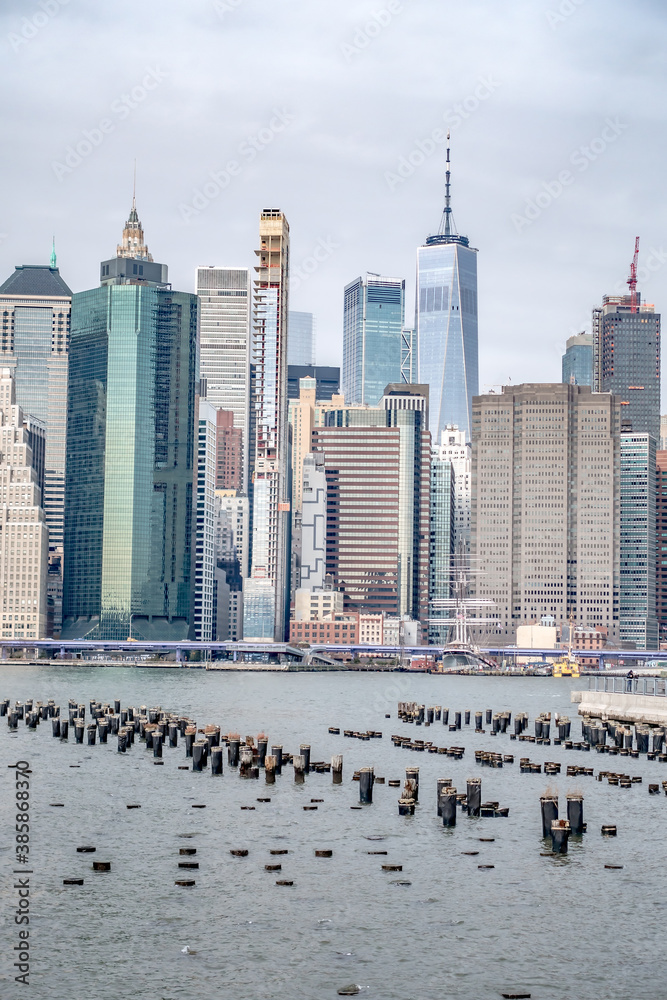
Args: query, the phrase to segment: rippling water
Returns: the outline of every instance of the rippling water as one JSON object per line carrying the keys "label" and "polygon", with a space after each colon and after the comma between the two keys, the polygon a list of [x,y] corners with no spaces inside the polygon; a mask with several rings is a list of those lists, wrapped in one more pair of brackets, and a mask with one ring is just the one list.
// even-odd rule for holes
{"label": "rippling water", "polygon": [[[310,742],[314,761],[344,753],[343,784],[333,787],[330,774],[309,774],[304,785],[295,785],[291,766],[267,790],[264,781],[243,780],[225,764],[223,778],[177,770],[185,761],[184,746],[164,751],[164,767],[154,767],[152,755],[139,742],[125,755],[116,753],[116,740],[90,748],[52,739],[50,721],[12,736],[1,719],[3,904],[2,971],[8,982],[2,995],[73,1000],[119,998],[273,1000],[326,1000],[345,984],[358,983],[368,1000],[479,1000],[524,991],[537,1000],[656,998],[666,996],[662,937],[667,897],[665,861],[666,796],[648,796],[646,784],[667,778],[667,764],[509,742],[509,736],[476,735],[472,727],[452,734],[440,724],[418,729],[395,719],[398,699],[459,708],[527,711],[531,717],[548,710],[574,715],[568,680],[357,674],[264,674],[117,668],[3,666],[0,670],[0,698],[54,700],[65,710],[70,696],[87,705],[90,699],[161,707],[255,737],[261,729],[290,753]],[[31,983],[28,990],[12,982],[13,773],[5,766],[22,757],[31,763],[32,842]],[[539,797],[549,785],[560,793],[563,816],[566,791],[583,790],[588,833],[563,857],[542,857]],[[508,819],[470,819],[459,814],[455,830],[444,830],[435,813],[436,777],[451,777],[461,792],[469,775],[482,776],[482,797],[511,806]],[[397,816],[398,789],[375,785],[373,805],[360,810],[352,771],[370,764],[385,778],[402,778],[408,764],[420,767],[420,804],[414,817]],[[626,790],[585,778],[566,778],[566,762],[642,775],[643,783]],[[425,740],[467,747],[463,761],[393,748],[389,735],[411,733]],[[519,774],[518,756],[563,762],[563,774],[556,778]],[[197,847],[196,887],[177,888],[179,847]],[[495,770],[475,766],[475,748],[515,754],[517,763]],[[328,727],[382,730],[385,738],[366,743],[328,734]],[[92,859],[112,861],[111,873],[93,873]],[[602,823],[617,823],[618,838],[601,838]],[[399,875],[381,871],[382,862],[403,864]],[[63,886],[63,877],[84,876],[84,886]],[[282,860],[282,873],[265,872],[264,865]],[[302,811],[312,798],[324,798],[317,811]],[[96,855],[76,854],[75,847],[96,845]],[[315,858],[314,850],[332,848],[332,859]],[[231,857],[234,848],[249,848],[248,858]],[[276,877],[294,880],[293,888],[276,886]],[[290,849],[282,859],[270,856],[271,848]],[[369,855],[368,850],[386,850],[387,858]],[[622,864],[623,870],[604,869],[605,863]]]}

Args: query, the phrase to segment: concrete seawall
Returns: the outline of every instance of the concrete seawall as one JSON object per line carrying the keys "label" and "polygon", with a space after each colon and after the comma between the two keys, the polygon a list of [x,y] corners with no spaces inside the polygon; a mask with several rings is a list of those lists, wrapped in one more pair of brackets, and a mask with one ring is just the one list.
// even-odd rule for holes
{"label": "concrete seawall", "polygon": [[661,725],[667,725],[667,697],[590,691],[572,691],[571,702],[579,705],[578,714],[584,716],[592,716],[603,719],[607,718],[635,723],[645,723]]}

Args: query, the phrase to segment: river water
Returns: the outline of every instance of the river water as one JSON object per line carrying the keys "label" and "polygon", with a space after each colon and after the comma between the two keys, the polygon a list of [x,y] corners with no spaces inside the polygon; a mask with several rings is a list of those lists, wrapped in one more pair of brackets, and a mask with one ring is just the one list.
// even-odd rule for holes
{"label": "river water", "polygon": [[[243,673],[76,666],[0,667],[0,698],[55,700],[67,718],[67,699],[88,700],[163,707],[244,735],[263,731],[290,753],[309,742],[313,761],[344,754],[343,785],[333,786],[331,774],[310,774],[297,786],[289,765],[268,789],[263,780],[244,780],[224,762],[223,778],[177,769],[186,762],[184,746],[164,750],[164,766],[156,767],[142,743],[119,755],[114,736],[106,746],[86,747],[53,739],[49,720],[30,733],[21,722],[16,736],[0,721],[2,792],[2,996],[63,1000],[114,1000],[123,995],[161,1000],[325,1000],[353,982],[369,1000],[479,1000],[526,992],[537,1000],[659,1000],[667,995],[663,938],[667,901],[665,846],[667,797],[648,795],[647,783],[667,779],[667,765],[510,741],[509,735],[476,735],[472,726],[452,734],[440,723],[420,728],[396,720],[399,699],[463,710],[526,711],[532,719],[543,710],[571,715],[575,740],[580,732],[568,680],[356,673]],[[27,759],[31,768],[31,987],[13,983],[15,928],[13,772],[6,766]],[[548,787],[559,792],[563,816],[567,791],[583,790],[588,833],[563,856],[543,857],[539,799]],[[467,776],[482,777],[482,797],[510,807],[509,818],[473,819],[459,813],[455,830],[444,830],[435,812],[436,778],[446,776],[463,792]],[[371,765],[380,776],[404,779],[406,765],[420,767],[420,804],[414,817],[398,817],[398,789],[375,784],[373,804],[357,811],[359,784],[352,781],[353,770]],[[388,738],[394,733],[467,748],[463,760],[395,748]],[[566,778],[567,763],[640,775],[644,782],[626,790],[586,777]],[[196,847],[195,888],[177,888],[179,847]],[[518,757],[563,762],[559,778],[519,773]],[[497,770],[475,765],[475,748],[515,754],[516,763]],[[364,742],[342,737],[342,729],[383,731],[383,738]],[[111,861],[110,873],[92,872],[92,860]],[[617,824],[617,838],[602,838],[601,824]],[[63,878],[82,876],[84,886],[63,886]],[[382,871],[382,863],[403,864],[399,874]],[[77,854],[78,845],[95,845],[96,854]],[[333,849],[333,858],[315,858],[316,849]],[[313,811],[303,811],[313,798],[325,800]],[[264,871],[270,862],[282,863],[281,873]],[[240,847],[250,851],[244,859],[229,854]],[[268,852],[281,847],[290,853],[278,858]],[[275,885],[280,878],[294,881],[291,887]]]}

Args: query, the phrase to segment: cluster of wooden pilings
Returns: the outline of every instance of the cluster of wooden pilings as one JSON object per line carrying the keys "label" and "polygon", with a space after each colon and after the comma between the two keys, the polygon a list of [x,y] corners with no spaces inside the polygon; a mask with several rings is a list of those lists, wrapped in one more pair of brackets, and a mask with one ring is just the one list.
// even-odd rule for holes
{"label": "cluster of wooden pilings", "polygon": [[583,796],[577,792],[566,795],[567,805],[567,819],[559,819],[559,797],[554,794],[546,794],[540,798],[540,802],[543,839],[551,838],[552,846],[552,852],[556,854],[567,854],[570,835],[581,836],[587,830],[583,818]]}
{"label": "cluster of wooden pilings", "polygon": [[[36,729],[41,721],[51,719],[53,737],[67,742],[72,731],[76,743],[91,746],[108,743],[109,736],[117,736],[117,752],[125,754],[137,743],[143,743],[145,749],[151,751],[155,764],[163,764],[163,748],[177,749],[180,740],[193,771],[200,772],[209,769],[212,776],[221,776],[223,772],[223,753],[226,745],[228,767],[237,770],[241,778],[258,779],[263,769],[266,784],[273,784],[284,766],[292,764],[295,782],[301,783],[310,770],[318,773],[331,772],[334,785],[342,782],[343,756],[334,754],[330,762],[311,760],[311,745],[301,744],[298,754],[286,753],[282,745],[270,744],[265,734],[260,733],[258,737],[246,736],[243,741],[238,733],[221,734],[220,726],[209,724],[200,729],[189,717],[166,711],[160,707],[150,708],[145,706],[121,708],[119,699],[112,704],[90,701],[88,707],[90,722],[86,724],[86,705],[70,699],[66,717],[52,700],[47,703],[28,701],[10,706],[9,698],[0,702],[0,716],[7,716],[9,730],[17,729],[19,720],[25,719],[27,729]],[[190,766],[186,764],[180,767],[189,771]]]}
{"label": "cluster of wooden pilings", "polygon": [[400,748],[420,752],[425,752],[437,754],[446,755],[455,759],[459,760],[463,758],[466,749],[462,747],[438,747],[435,743],[413,739],[396,735],[392,735],[391,740],[394,746]]}
{"label": "cluster of wooden pilings", "polygon": [[481,766],[486,766],[494,768],[502,768],[504,764],[514,764],[514,755],[501,755],[503,754],[487,751],[475,750],[475,761]]}
{"label": "cluster of wooden pilings", "polygon": [[582,717],[582,737],[587,744],[594,747],[597,752],[636,758],[645,753],[648,759],[667,763],[666,742],[666,730],[664,726],[653,726],[638,724],[633,726],[613,720],[605,720],[588,717]]}
{"label": "cluster of wooden pilings", "polygon": [[499,802],[490,801],[482,802],[482,780],[479,776],[466,779],[466,792],[458,792],[451,778],[445,778],[437,779],[437,815],[442,818],[443,826],[450,829],[456,825],[457,813],[457,805],[462,813],[466,813],[470,817],[507,817],[509,813],[509,807],[501,807]]}

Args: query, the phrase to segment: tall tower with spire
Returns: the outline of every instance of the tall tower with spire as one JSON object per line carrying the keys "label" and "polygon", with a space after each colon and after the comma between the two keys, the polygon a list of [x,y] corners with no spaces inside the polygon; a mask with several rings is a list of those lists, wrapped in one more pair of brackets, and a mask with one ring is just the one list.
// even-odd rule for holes
{"label": "tall tower with spire", "polygon": [[138,216],[136,205],[136,180],[131,209],[123,230],[121,243],[117,245],[116,257],[100,263],[100,281],[102,285],[111,284],[147,284],[162,287],[168,286],[168,265],[155,263],[146,243],[143,228]]}
{"label": "tall tower with spire", "polygon": [[448,134],[445,180],[445,204],[437,233],[428,237],[417,253],[417,268],[415,322],[418,358],[418,381],[429,385],[430,428],[434,440],[439,441],[443,429],[456,424],[465,434],[467,442],[471,440],[472,399],[478,392],[477,250],[469,246],[468,238],[457,233],[451,205],[451,176],[449,138]]}
{"label": "tall tower with spire", "polygon": [[101,264],[101,287],[73,294],[67,410],[68,443],[66,473],[64,607],[63,637],[186,639],[192,634],[192,584],[196,498],[193,494],[196,415],[198,411],[197,296],[172,290],[167,283],[167,266],[155,263],[148,253],[134,201],[116,257]]}

